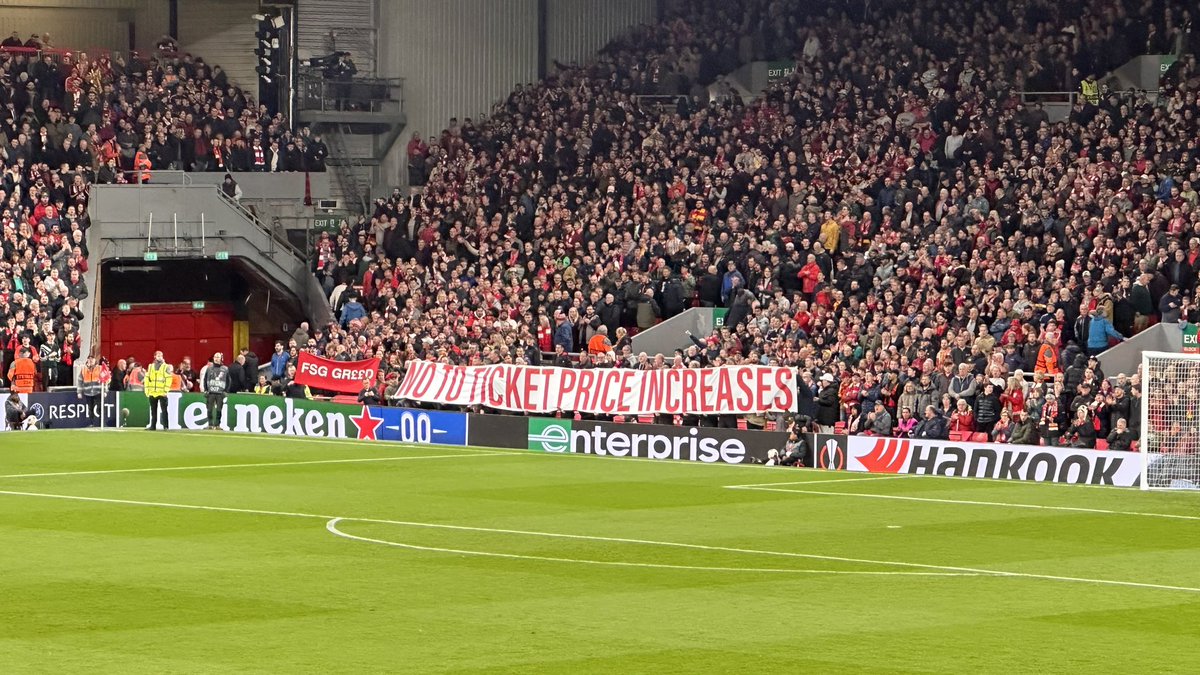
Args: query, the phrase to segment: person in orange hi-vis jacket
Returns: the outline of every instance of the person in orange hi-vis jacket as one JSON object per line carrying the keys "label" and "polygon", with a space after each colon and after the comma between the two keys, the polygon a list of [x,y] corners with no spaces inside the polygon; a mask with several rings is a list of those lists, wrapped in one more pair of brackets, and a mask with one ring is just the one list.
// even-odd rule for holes
{"label": "person in orange hi-vis jacket", "polygon": [[1057,347],[1046,340],[1041,346],[1038,351],[1034,371],[1036,373],[1044,373],[1052,375],[1057,374],[1061,371],[1060,356]]}
{"label": "person in orange hi-vis jacket", "polygon": [[587,347],[589,354],[594,355],[610,352],[614,349],[607,335],[607,326],[602,325],[598,327],[598,332],[589,339]]}
{"label": "person in orange hi-vis jacket", "polygon": [[147,153],[148,147],[144,142],[139,148],[135,155],[134,162],[134,170],[136,177],[136,182],[143,183],[148,183],[151,179],[151,171],[152,165]]}
{"label": "person in orange hi-vis jacket", "polygon": [[18,356],[11,365],[7,374],[13,392],[20,393],[33,393],[38,369],[30,355],[30,350],[22,348],[19,352]]}

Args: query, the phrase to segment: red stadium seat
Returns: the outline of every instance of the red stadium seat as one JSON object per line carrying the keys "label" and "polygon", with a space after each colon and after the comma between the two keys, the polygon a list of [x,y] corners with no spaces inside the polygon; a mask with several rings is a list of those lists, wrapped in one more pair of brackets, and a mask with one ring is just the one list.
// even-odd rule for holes
{"label": "red stadium seat", "polygon": [[948,435],[948,440],[955,441],[963,441],[967,435],[963,432],[951,431]]}
{"label": "red stadium seat", "polygon": [[1095,450],[1107,450],[1109,446],[1107,440],[1102,438],[1096,438]]}
{"label": "red stadium seat", "polygon": [[976,432],[971,435],[970,440],[971,442],[980,443],[985,443],[990,441],[988,434],[984,432]]}

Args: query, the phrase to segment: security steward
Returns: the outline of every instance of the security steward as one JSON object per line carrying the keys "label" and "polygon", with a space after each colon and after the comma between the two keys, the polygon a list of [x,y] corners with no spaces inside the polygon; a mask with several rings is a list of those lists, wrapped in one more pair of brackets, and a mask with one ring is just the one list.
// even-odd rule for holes
{"label": "security steward", "polygon": [[33,393],[38,369],[31,357],[31,351],[27,348],[21,348],[18,352],[18,357],[11,364],[7,375],[11,386],[11,391],[20,394]]}
{"label": "security steward", "polygon": [[98,365],[94,357],[89,356],[79,374],[77,384],[77,397],[85,401],[87,419],[96,424],[99,424],[102,385],[101,378],[104,369]]}
{"label": "security steward", "polygon": [[167,395],[170,390],[172,382],[172,376],[169,365],[165,362],[161,351],[155,351],[154,359],[147,368],[144,381],[144,389],[149,405],[149,430],[157,430],[160,426],[164,430],[168,429],[167,410]]}
{"label": "security steward", "polygon": [[221,419],[225,400],[228,390],[229,378],[228,368],[223,364],[223,354],[219,352],[213,355],[212,363],[205,367],[202,379],[202,388],[205,394],[208,413],[208,430],[220,430]]}

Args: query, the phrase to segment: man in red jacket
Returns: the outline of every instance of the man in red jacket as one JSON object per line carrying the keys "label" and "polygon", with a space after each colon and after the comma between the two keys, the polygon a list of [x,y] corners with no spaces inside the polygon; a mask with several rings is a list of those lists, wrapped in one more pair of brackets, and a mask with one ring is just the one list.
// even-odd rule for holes
{"label": "man in red jacket", "polygon": [[816,261],[816,256],[812,254],[808,254],[806,263],[800,270],[797,275],[801,282],[801,290],[811,300],[823,275],[822,271]]}

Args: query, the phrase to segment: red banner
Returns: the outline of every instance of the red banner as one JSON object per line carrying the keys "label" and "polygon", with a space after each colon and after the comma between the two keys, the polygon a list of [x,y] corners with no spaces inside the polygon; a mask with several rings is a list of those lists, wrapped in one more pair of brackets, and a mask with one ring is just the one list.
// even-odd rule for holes
{"label": "red banner", "polygon": [[612,415],[676,414],[701,415],[728,414],[744,415],[768,412],[790,412],[797,408],[796,374],[789,368],[761,366],[727,366],[718,368],[650,370],[614,369],[580,369],[510,365],[460,366],[424,361],[411,362],[395,397],[406,400],[462,406],[481,405],[496,409],[534,413],[565,411]]}
{"label": "red banner", "polygon": [[369,380],[372,385],[375,383],[381,359],[375,358],[366,360],[349,362],[331,360],[300,351],[295,381],[310,387],[337,392],[358,394],[362,389],[364,380]]}

